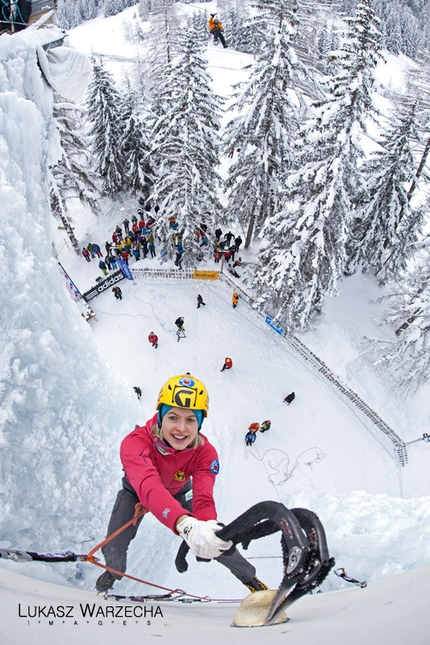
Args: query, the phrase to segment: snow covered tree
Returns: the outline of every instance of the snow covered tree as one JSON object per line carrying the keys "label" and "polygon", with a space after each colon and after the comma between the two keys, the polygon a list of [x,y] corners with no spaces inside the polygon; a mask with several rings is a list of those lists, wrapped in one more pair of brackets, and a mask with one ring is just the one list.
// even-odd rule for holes
{"label": "snow covered tree", "polygon": [[401,116],[390,124],[380,140],[381,150],[375,151],[363,165],[362,169],[367,188],[367,201],[359,210],[354,222],[348,250],[350,268],[359,265],[366,270],[373,270],[381,282],[397,275],[405,269],[407,258],[410,254],[410,245],[415,241],[422,226],[422,210],[411,208],[408,192],[416,167],[413,151],[413,147],[419,139],[418,134],[415,102],[408,99],[402,102],[398,101],[396,110]]}
{"label": "snow covered tree", "polygon": [[119,13],[125,9],[134,5],[138,4],[139,0],[105,0],[104,14],[106,17],[115,15]]}
{"label": "snow covered tree", "polygon": [[72,106],[58,106],[54,105],[54,115],[60,136],[62,155],[58,162],[52,168],[52,173],[54,180],[53,192],[58,193],[57,197],[58,201],[62,205],[61,212],[65,216],[67,209],[67,201],[74,198],[79,200],[94,211],[98,208],[97,202],[99,191],[97,184],[97,177],[92,168],[92,161],[87,138],[82,132],[79,124],[82,120],[82,109]]}
{"label": "snow covered tree", "polygon": [[380,368],[388,369],[397,383],[400,391],[406,395],[411,394],[430,380],[430,253],[427,247],[413,272],[404,274],[401,280],[396,283],[393,294],[389,297],[390,305],[381,322],[390,326],[395,332],[397,338],[391,342],[373,341],[370,347],[377,357],[374,364]]}
{"label": "snow covered tree", "polygon": [[408,193],[409,200],[411,199],[418,186],[420,181],[425,177],[424,172],[430,152],[430,48],[423,48],[420,52],[418,59],[420,65],[416,68],[410,69],[408,76],[408,86],[407,90],[412,96],[415,103],[420,124],[419,127],[421,135],[421,139],[422,149],[419,163],[413,180]]}
{"label": "snow covered tree", "polygon": [[140,192],[147,192],[153,181],[153,175],[148,157],[150,149],[149,143],[144,131],[142,124],[129,108],[124,114],[125,127],[122,142],[122,148],[125,164],[125,175],[128,187],[133,193]]}
{"label": "snow covered tree", "polygon": [[210,78],[207,72],[207,60],[203,54],[207,43],[199,41],[191,25],[181,32],[181,53],[173,60],[170,71],[163,79],[164,84],[160,88],[160,98],[165,97],[162,107],[161,115],[155,124],[151,137],[153,159],[157,162],[156,178],[152,199],[159,205],[163,215],[153,227],[165,251],[172,254],[173,250],[169,242],[169,217],[179,218],[179,229],[183,230],[184,264],[191,267],[202,254],[195,232],[202,219],[211,231],[214,215],[220,210],[217,194],[220,184],[220,178],[215,170],[218,163],[218,131],[220,126],[218,115],[220,100],[213,93],[210,86]]}
{"label": "snow covered tree", "polygon": [[229,46],[239,51],[246,53],[254,53],[258,50],[261,40],[252,25],[250,19],[250,13],[248,5],[242,0],[237,0],[228,5],[222,15],[222,22]]}
{"label": "snow covered tree", "polygon": [[365,195],[365,187],[357,164],[363,155],[359,134],[366,130],[366,120],[372,113],[373,72],[379,57],[379,35],[377,21],[371,8],[371,0],[365,0],[358,5],[355,19],[349,19],[350,32],[338,55],[338,73],[326,81],[328,95],[325,101],[316,103],[311,118],[304,127],[297,143],[294,167],[288,179],[284,202],[287,206],[279,213],[274,213],[267,222],[261,234],[263,242],[253,283],[258,295],[257,304],[271,314],[273,318],[288,329],[306,328],[313,314],[321,311],[325,297],[334,293],[345,266],[345,249],[353,204],[359,203],[358,194]]}
{"label": "snow covered tree", "polygon": [[93,79],[88,88],[86,100],[87,113],[90,126],[89,133],[92,139],[92,149],[97,162],[96,169],[102,179],[104,193],[112,195],[122,190],[126,184],[124,173],[125,166],[122,147],[123,127],[122,117],[120,109],[121,97],[115,86],[113,78],[100,61],[93,60]]}
{"label": "snow covered tree", "polygon": [[93,19],[97,16],[99,3],[98,0],[57,0],[57,13],[60,25],[67,29],[72,28],[87,20]]}
{"label": "snow covered tree", "polygon": [[[152,0],[152,10],[150,14],[150,22],[151,28],[148,35],[148,49],[145,64],[145,75],[148,80],[149,90],[152,101],[152,109],[158,116],[162,109],[161,105],[166,101],[166,92],[168,88],[165,83],[165,76],[169,76],[173,59],[179,52],[179,36],[181,29],[178,15],[172,0]],[[163,98],[159,98],[160,93],[164,94]]]}
{"label": "snow covered tree", "polygon": [[228,210],[237,217],[243,228],[247,230],[245,249],[249,246],[255,234],[260,232],[266,219],[279,209],[279,194],[282,187],[282,176],[291,163],[291,143],[297,130],[299,115],[297,96],[293,93],[299,73],[304,73],[302,66],[298,64],[291,42],[293,30],[291,23],[293,19],[289,0],[275,0],[258,4],[262,11],[258,19],[263,22],[264,28],[257,22],[256,27],[264,37],[264,42],[248,81],[231,108],[239,114],[227,124],[225,138],[227,151],[234,147],[238,152],[237,160],[230,167],[227,181],[228,193]]}

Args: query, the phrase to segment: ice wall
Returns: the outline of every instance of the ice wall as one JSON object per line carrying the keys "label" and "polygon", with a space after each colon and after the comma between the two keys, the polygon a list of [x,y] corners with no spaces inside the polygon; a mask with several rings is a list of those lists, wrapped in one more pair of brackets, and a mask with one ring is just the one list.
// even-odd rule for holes
{"label": "ice wall", "polygon": [[56,225],[50,213],[47,178],[48,160],[55,157],[58,146],[52,115],[52,91],[42,76],[37,60],[37,38],[30,29],[12,36],[0,36],[0,198],[1,218],[0,233],[1,281],[0,296],[0,545],[32,549],[68,549],[91,536],[104,535],[106,521],[119,481],[120,468],[118,449],[120,438],[129,432],[136,417],[136,401],[124,380],[112,373],[100,359],[91,338],[91,329],[70,297],[51,251],[52,227]]}

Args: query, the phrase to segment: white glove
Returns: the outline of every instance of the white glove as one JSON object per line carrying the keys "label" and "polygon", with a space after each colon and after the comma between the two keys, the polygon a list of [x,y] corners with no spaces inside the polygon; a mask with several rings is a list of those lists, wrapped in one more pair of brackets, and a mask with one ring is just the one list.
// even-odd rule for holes
{"label": "white glove", "polygon": [[215,535],[215,531],[223,528],[214,520],[202,521],[190,516],[178,523],[176,529],[180,535],[185,541],[196,556],[205,559],[212,559],[218,557],[232,546],[232,541],[224,541]]}

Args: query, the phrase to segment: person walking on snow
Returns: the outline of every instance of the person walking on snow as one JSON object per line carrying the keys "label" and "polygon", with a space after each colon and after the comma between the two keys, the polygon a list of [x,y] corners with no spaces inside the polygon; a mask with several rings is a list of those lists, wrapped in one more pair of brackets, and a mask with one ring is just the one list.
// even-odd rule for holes
{"label": "person walking on snow", "polygon": [[224,38],[223,33],[223,27],[216,17],[218,15],[215,13],[210,15],[209,22],[209,30],[211,34],[214,38],[214,44],[217,45],[219,40],[220,40],[224,48],[228,47]]}
{"label": "person walking on snow", "polygon": [[148,336],[148,340],[152,345],[155,348],[159,347],[158,346],[158,338],[157,334],[156,336],[152,330]]}
{"label": "person walking on snow", "polygon": [[140,400],[142,395],[142,392],[140,387],[138,386],[134,386],[133,389],[137,396],[138,400]]}
{"label": "person walking on snow", "polygon": [[285,402],[289,405],[295,398],[295,394],[296,393],[292,392],[284,398],[283,402]]}
{"label": "person walking on snow", "polygon": [[175,324],[177,327],[177,333],[176,331],[177,338],[178,343],[180,339],[181,338],[185,338],[184,319],[183,317],[178,317],[175,322]]}
{"label": "person walking on snow", "polygon": [[106,263],[102,260],[100,260],[98,265],[101,270],[106,277],[107,274],[107,268]]}
{"label": "person walking on snow", "polygon": [[227,357],[226,356],[222,369],[219,371],[223,372],[222,371],[231,369],[233,365],[232,360],[231,358]]}
{"label": "person walking on snow", "polygon": [[156,406],[157,412],[143,427],[138,426],[121,442],[120,455],[124,472],[123,485],[117,496],[106,535],[111,536],[129,522],[126,528],[104,544],[102,550],[108,569],[100,575],[96,582],[97,591],[103,593],[111,589],[116,580],[120,580],[127,567],[127,551],[130,543],[135,537],[143,518],[143,514],[133,522],[136,506],[140,504],[161,523],[184,540],[198,559],[210,560],[214,559],[230,570],[232,574],[252,592],[268,589],[256,576],[255,567],[245,559],[231,541],[222,541],[215,533],[222,525],[218,523],[213,490],[219,470],[218,454],[208,439],[200,431],[209,410],[209,397],[205,384],[188,373],[168,378],[161,388]]}
{"label": "person walking on snow", "polygon": [[197,308],[200,308],[201,305],[204,305],[205,307],[206,303],[203,300],[202,296],[199,294],[198,293],[197,300]]}
{"label": "person walking on snow", "polygon": [[232,298],[232,304],[233,308],[236,308],[239,301],[239,296],[237,292],[234,292]]}
{"label": "person walking on snow", "polygon": [[115,286],[112,288],[112,292],[113,292],[116,299],[122,300],[122,291],[119,286]]}
{"label": "person walking on snow", "polygon": [[266,420],[261,424],[260,428],[260,432],[263,433],[269,430],[271,426],[271,422],[270,420]]}
{"label": "person walking on snow", "polygon": [[248,432],[245,436],[245,440],[246,446],[250,446],[251,447],[256,440],[256,434],[252,432]]}

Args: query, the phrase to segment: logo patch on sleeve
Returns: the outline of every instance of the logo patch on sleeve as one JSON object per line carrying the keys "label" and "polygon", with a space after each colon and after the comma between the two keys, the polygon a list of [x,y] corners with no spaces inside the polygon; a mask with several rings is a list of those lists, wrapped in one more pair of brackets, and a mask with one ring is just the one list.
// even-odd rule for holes
{"label": "logo patch on sleeve", "polygon": [[180,481],[184,481],[185,479],[185,473],[181,471],[177,471],[173,477],[174,480]]}
{"label": "logo patch on sleeve", "polygon": [[220,467],[219,462],[217,459],[215,459],[211,462],[210,466],[210,470],[212,474],[217,475],[219,472]]}

